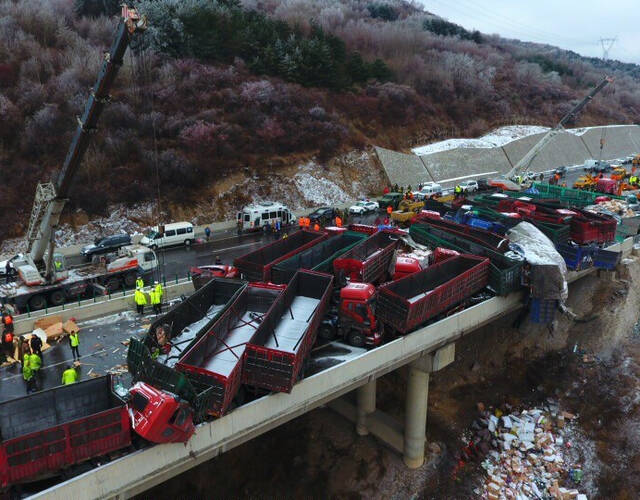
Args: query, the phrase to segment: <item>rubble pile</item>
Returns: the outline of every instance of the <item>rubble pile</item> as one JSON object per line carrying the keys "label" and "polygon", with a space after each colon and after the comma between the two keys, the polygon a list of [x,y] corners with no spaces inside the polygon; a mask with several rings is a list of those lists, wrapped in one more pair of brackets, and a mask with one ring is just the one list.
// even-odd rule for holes
{"label": "rubble pile", "polygon": [[631,209],[626,201],[622,200],[615,199],[611,199],[611,200],[599,202],[598,204],[588,206],[585,208],[596,213],[615,214],[622,217],[632,217],[637,214]]}
{"label": "rubble pile", "polygon": [[522,500],[531,498],[542,499],[577,500],[586,500],[587,496],[579,492],[576,487],[582,479],[583,472],[579,464],[572,463],[566,450],[570,449],[572,445],[565,435],[566,427],[576,416],[558,409],[557,403],[551,402],[545,410],[535,409],[515,411],[508,415],[504,414],[499,409],[492,413],[483,409],[480,417],[474,424],[475,436],[472,442],[476,450],[485,457],[481,464],[487,475],[482,487],[475,490],[483,498],[493,500],[511,499]]}

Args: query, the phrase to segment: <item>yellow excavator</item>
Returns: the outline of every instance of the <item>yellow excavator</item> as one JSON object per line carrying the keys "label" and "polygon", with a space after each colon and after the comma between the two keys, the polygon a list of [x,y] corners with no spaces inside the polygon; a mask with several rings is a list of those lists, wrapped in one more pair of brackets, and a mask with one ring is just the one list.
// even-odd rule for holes
{"label": "yellow excavator", "polygon": [[403,199],[399,204],[397,209],[391,213],[391,219],[399,224],[403,224],[408,223],[424,206],[424,201],[419,201],[407,199]]}

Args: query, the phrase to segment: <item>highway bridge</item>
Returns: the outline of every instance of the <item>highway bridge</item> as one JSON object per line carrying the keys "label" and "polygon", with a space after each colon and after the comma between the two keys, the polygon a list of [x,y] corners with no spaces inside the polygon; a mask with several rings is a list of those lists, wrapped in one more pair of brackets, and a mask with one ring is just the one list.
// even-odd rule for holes
{"label": "highway bridge", "polygon": [[[34,495],[33,498],[61,499],[104,498],[127,498],[142,492],[319,406],[327,404],[356,423],[356,431],[361,434],[371,433],[402,454],[407,467],[419,467],[424,461],[428,399],[429,374],[448,365],[455,360],[455,341],[522,307],[522,292],[517,292],[505,297],[494,297],[372,350],[355,352],[340,362],[305,378],[295,385],[291,394],[271,394],[244,405],[216,420],[199,425],[195,434],[187,444],[166,444],[142,449],[103,465]],[[396,422],[376,409],[376,378],[409,364],[404,423]],[[630,238],[609,248],[629,254],[634,246]],[[355,406],[340,397],[355,390],[357,402]],[[570,282],[595,271],[590,269],[578,273],[570,272]],[[601,272],[605,278],[612,278],[611,272]]]}

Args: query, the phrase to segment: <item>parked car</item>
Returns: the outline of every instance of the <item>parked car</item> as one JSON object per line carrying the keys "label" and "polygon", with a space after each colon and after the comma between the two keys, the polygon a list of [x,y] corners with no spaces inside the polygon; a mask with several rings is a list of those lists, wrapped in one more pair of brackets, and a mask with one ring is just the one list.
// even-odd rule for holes
{"label": "parked car", "polygon": [[367,213],[377,211],[379,207],[378,203],[374,201],[360,201],[355,204],[349,207],[348,211],[351,214],[361,215]]}
{"label": "parked car", "polygon": [[318,223],[319,224],[325,224],[330,222],[336,216],[336,212],[334,208],[330,207],[320,207],[313,211],[308,216],[312,224]]}
{"label": "parked car", "polygon": [[471,193],[477,191],[478,191],[479,187],[478,186],[478,182],[474,180],[466,180],[468,181],[464,181],[459,184],[462,189],[463,194],[464,193]]}
{"label": "parked car", "polygon": [[131,245],[131,240],[130,235],[126,234],[119,234],[96,239],[94,244],[87,245],[82,248],[81,253],[87,261],[91,261],[94,256],[115,252],[124,246]]}

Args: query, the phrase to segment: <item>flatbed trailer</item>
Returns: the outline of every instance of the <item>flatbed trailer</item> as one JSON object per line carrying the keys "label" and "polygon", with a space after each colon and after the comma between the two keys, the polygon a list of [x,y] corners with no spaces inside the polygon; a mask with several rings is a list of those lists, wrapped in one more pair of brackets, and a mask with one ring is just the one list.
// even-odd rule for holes
{"label": "flatbed trailer", "polygon": [[355,246],[333,261],[333,269],[335,276],[343,276],[353,281],[369,283],[378,283],[383,280],[388,273],[390,264],[400,240],[400,235],[385,231],[379,231]]}
{"label": "flatbed trailer", "polygon": [[0,284],[0,303],[10,304],[18,314],[61,305],[68,302],[93,296],[104,295],[135,287],[137,277],[142,276],[145,281],[149,283],[151,277],[157,268],[157,259],[155,254],[152,250],[142,247],[136,247],[134,252],[107,265],[90,263],[80,267],[69,270],[66,278],[49,285],[27,284],[19,278],[12,282]]}
{"label": "flatbed trailer", "polygon": [[113,392],[111,376],[101,377],[50,389],[0,403],[0,429],[2,436],[0,447],[0,476],[3,487],[44,478],[55,474],[70,466],[131,445],[131,434],[129,416],[125,402]]}
{"label": "flatbed trailer", "polygon": [[244,278],[250,281],[259,282],[267,282],[271,281],[271,269],[279,263],[313,246],[326,239],[329,235],[314,231],[304,230],[300,230],[293,233],[286,238],[281,238],[256,250],[235,259],[233,264],[241,273]]}
{"label": "flatbed trailer", "polygon": [[488,284],[489,274],[489,259],[472,255],[462,255],[451,257],[401,279],[379,286],[377,293],[376,316],[388,329],[405,334],[474,295]]}
{"label": "flatbed trailer", "polygon": [[339,234],[317,244],[279,263],[272,268],[272,281],[276,283],[287,284],[299,269],[304,269],[330,273],[333,272],[333,261],[367,238],[367,234],[349,231],[346,231]]}
{"label": "flatbed trailer", "polygon": [[178,371],[184,373],[191,382],[196,384],[201,388],[207,387],[212,388],[208,397],[206,412],[215,416],[222,416],[228,409],[241,386],[244,354],[247,344],[253,341],[258,332],[266,326],[265,322],[271,315],[277,301],[286,287],[277,285],[251,283],[241,292],[211,327],[180,359],[176,365]]}
{"label": "flatbed trailer", "polygon": [[290,392],[302,371],[304,363],[316,340],[318,328],[328,308],[333,288],[333,277],[327,274],[300,270],[295,275],[281,296],[276,302],[273,312],[266,318],[252,341],[247,344],[244,354],[244,367],[242,379],[243,383],[258,388],[281,392]]}

